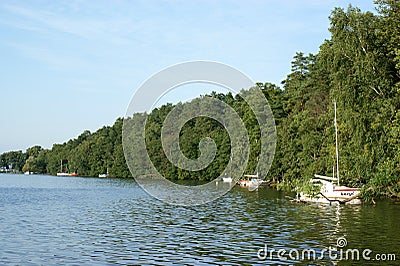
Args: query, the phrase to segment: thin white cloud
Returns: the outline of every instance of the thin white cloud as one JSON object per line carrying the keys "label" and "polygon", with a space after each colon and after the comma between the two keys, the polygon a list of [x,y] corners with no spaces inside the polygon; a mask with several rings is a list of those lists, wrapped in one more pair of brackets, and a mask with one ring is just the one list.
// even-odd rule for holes
{"label": "thin white cloud", "polygon": [[15,16],[12,22],[8,21],[4,23],[10,24],[12,23],[15,27],[28,30],[51,33],[52,31],[74,35],[84,39],[93,40],[100,40],[117,44],[128,44],[132,41],[125,36],[138,28],[129,19],[119,18],[108,18],[104,17],[100,18],[96,18],[92,17],[88,18],[82,17],[76,18],[52,11],[40,9],[41,10],[12,5],[6,5],[2,8]]}
{"label": "thin white cloud", "polygon": [[60,51],[58,53],[51,49],[41,48],[20,43],[6,42],[2,42],[2,44],[11,47],[15,50],[24,55],[34,60],[47,65],[51,69],[60,71],[68,71],[73,70],[86,69],[92,66],[92,64],[85,60],[65,54]]}

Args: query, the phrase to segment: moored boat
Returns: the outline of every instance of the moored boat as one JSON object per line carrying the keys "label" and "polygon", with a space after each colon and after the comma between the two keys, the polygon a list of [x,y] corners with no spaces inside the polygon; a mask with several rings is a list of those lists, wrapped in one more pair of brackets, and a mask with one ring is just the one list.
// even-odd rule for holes
{"label": "moored boat", "polygon": [[298,201],[303,202],[321,203],[328,204],[336,203],[343,204],[362,204],[361,200],[358,198],[360,193],[360,189],[342,186],[335,184],[336,181],[332,181],[330,177],[326,177],[331,180],[328,180],[322,176],[316,175],[314,176],[317,177],[309,181],[319,187],[319,192],[315,193],[315,194],[300,192],[297,198]]}
{"label": "moored boat", "polygon": [[[61,160],[61,171],[56,174],[58,176],[71,176],[75,177],[79,175],[76,173],[70,173],[67,171],[64,171],[63,164],[63,160]],[[68,170],[68,167],[64,167],[67,169],[65,170]]]}
{"label": "moored boat", "polygon": [[69,173],[62,172],[60,172],[56,174],[58,175],[56,176],[69,176]]}
{"label": "moored boat", "polygon": [[56,176],[71,176],[75,177],[79,175],[76,173],[72,173],[60,172],[56,174],[58,175]]}
{"label": "moored boat", "polygon": [[232,183],[233,179],[230,177],[222,177],[222,181],[226,183]]}
{"label": "moored boat", "polygon": [[266,182],[266,181],[260,178],[259,178],[258,174],[254,175],[244,175],[244,178],[240,180],[239,180],[237,184],[242,187],[246,187],[251,191],[258,189],[260,185],[261,185]]}
{"label": "moored boat", "polygon": [[[362,202],[359,198],[360,192],[360,188],[353,188],[344,186],[340,186],[339,165],[338,133],[337,127],[336,116],[336,100],[334,103],[334,125],[335,129],[336,149],[336,164],[333,168],[333,177],[324,176],[315,174],[313,179],[310,180],[311,183],[319,188],[316,193],[312,193],[300,192],[297,196],[297,201],[302,202],[324,203],[329,204],[333,203],[348,204],[361,204]],[[336,169],[336,178],[335,175],[335,167]]]}
{"label": "moored boat", "polygon": [[107,170],[105,174],[99,174],[98,177],[101,178],[107,178],[109,174],[108,167]]}

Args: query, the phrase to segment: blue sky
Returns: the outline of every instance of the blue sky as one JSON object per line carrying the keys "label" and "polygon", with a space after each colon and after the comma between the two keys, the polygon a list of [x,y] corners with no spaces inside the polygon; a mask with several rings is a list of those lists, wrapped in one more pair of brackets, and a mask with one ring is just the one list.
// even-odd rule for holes
{"label": "blue sky", "polygon": [[[316,53],[323,40],[329,38],[329,15],[334,7],[359,6],[363,11],[375,9],[371,1],[360,0],[328,1],[309,0],[299,1],[160,1],[69,1],[0,1],[0,89],[1,95],[0,114],[0,152],[11,150],[23,150],[36,144],[50,149],[53,143],[61,143],[76,137],[87,128],[93,132],[104,125],[112,125],[117,117],[123,117],[134,91],[149,77],[164,68],[183,61],[200,60],[216,61],[230,65],[242,71],[255,81],[280,83],[290,71],[290,62],[297,51]],[[179,101],[205,93],[194,90],[176,91],[164,99]]]}

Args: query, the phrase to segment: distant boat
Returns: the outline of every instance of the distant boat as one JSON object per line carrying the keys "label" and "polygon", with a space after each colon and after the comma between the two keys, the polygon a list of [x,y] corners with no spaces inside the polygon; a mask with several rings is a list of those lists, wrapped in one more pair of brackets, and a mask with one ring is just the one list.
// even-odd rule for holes
{"label": "distant boat", "polygon": [[246,187],[251,191],[257,190],[261,184],[265,183],[267,182],[260,178],[259,177],[258,173],[255,175],[244,175],[244,179],[239,180],[238,184],[242,187]]}
{"label": "distant boat", "polygon": [[61,173],[57,173],[57,176],[69,176],[69,173],[59,172]]}
{"label": "distant boat", "polygon": [[333,203],[350,204],[360,204],[361,200],[358,198],[361,191],[357,188],[352,188],[344,186],[340,186],[339,171],[339,166],[338,135],[337,125],[336,118],[336,100],[334,103],[334,121],[336,144],[336,178],[335,175],[335,165],[333,168],[333,177],[324,176],[315,174],[315,178],[311,179],[310,182],[314,185],[319,185],[320,189],[318,193],[314,194],[309,194],[302,192],[298,193],[297,201],[304,202],[325,203],[329,204]]}
{"label": "distant boat", "polygon": [[107,172],[104,174],[99,174],[98,177],[101,178],[107,178],[109,174],[108,169],[107,167]]}
{"label": "distant boat", "polygon": [[222,177],[222,181],[226,183],[232,183],[233,179],[230,177]]}
{"label": "distant boat", "polygon": [[32,174],[31,173],[30,171],[27,171],[23,174],[28,175]]}
{"label": "distant boat", "polygon": [[70,173],[60,172],[62,173],[57,173],[57,176],[71,176],[76,177],[79,175],[76,173]]}
{"label": "distant boat", "polygon": [[63,167],[63,162],[61,159],[61,172],[59,172],[58,171],[57,176],[73,176],[75,177],[79,175],[75,173],[64,172]]}

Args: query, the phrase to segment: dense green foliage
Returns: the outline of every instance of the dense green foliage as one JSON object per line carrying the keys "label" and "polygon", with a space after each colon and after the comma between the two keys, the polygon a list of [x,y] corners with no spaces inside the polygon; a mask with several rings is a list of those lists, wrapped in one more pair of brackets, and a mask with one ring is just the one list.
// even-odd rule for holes
{"label": "dense green foliage", "polygon": [[400,44],[399,40],[400,26],[399,22],[400,12],[400,3],[396,1],[378,1],[380,16],[369,12],[362,13],[359,9],[350,6],[347,10],[335,9],[331,16],[331,39],[322,44],[317,55],[305,55],[298,53],[292,63],[292,72],[284,82],[285,95],[283,99],[288,116],[278,129],[280,142],[276,158],[282,163],[272,170],[290,186],[296,180],[309,177],[314,173],[329,174],[334,163],[334,147],[333,102],[335,98],[338,103],[338,113],[340,156],[340,170],[342,183],[353,185],[365,184],[365,197],[383,194],[399,197],[400,187],[399,134],[400,82]]}
{"label": "dense green foliage", "polygon": [[27,154],[22,152],[23,151],[9,151],[11,152],[7,152],[0,155],[0,166],[2,170],[9,170],[22,171],[22,169],[24,165],[27,158]]}
{"label": "dense green foliage", "polygon": [[[104,173],[108,170],[111,176],[120,177],[129,177],[130,173],[126,166],[123,152],[121,136],[123,119],[118,119],[112,127],[103,127],[93,134],[89,131],[83,132],[77,139],[73,139],[63,144],[54,144],[51,150],[43,149],[39,146],[35,146],[31,148],[27,149],[26,153],[18,152],[10,152],[0,155],[2,166],[8,165],[13,160],[17,166],[16,169],[20,171],[28,171],[36,173],[45,173],[54,175],[58,172],[64,171],[75,172],[82,176],[97,176]],[[24,158],[18,161],[14,158]],[[61,163],[63,164],[62,170]]]}
{"label": "dense green foliage", "polygon": [[[335,159],[335,147],[333,117],[333,101],[337,100],[340,152],[340,171],[342,183],[354,186],[364,185],[364,197],[369,198],[380,195],[400,197],[400,2],[395,0],[376,0],[378,14],[362,12],[357,8],[349,6],[347,10],[336,8],[331,15],[331,38],[322,44],[318,53],[306,55],[300,52],[294,56],[291,72],[283,82],[283,89],[269,83],[256,83],[268,99],[275,118],[277,133],[277,147],[274,161],[268,176],[284,188],[293,188],[316,173],[330,175]],[[118,119],[112,127],[105,127],[92,134],[87,130],[77,138],[62,144],[55,144],[50,151],[37,146],[28,149],[26,153],[11,152],[0,155],[1,167],[8,167],[12,164],[18,170],[55,174],[60,170],[61,161],[72,172],[85,176],[96,176],[108,169],[111,177],[130,177],[124,158],[121,140],[122,119]],[[209,167],[193,174],[171,165],[163,152],[160,138],[162,122],[174,105],[169,104],[153,110],[148,118],[146,126],[147,152],[158,170],[170,179],[186,179],[211,180],[221,173],[229,160],[230,149],[228,136],[222,125],[212,119],[201,117],[192,120],[185,125],[180,135],[181,149],[187,157],[193,159],[199,156],[198,142],[205,137],[212,137],[218,148],[217,156]],[[260,131],[254,115],[244,100],[237,95],[214,93],[205,97],[213,97],[221,100],[233,107],[242,118],[248,131],[251,143],[251,150],[247,172],[255,172],[258,159]]]}

